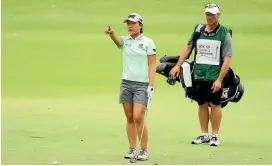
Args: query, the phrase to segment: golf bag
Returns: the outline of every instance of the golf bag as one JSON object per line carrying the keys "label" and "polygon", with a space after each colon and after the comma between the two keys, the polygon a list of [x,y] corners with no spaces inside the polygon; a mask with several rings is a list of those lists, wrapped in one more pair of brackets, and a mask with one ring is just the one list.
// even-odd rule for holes
{"label": "golf bag", "polygon": [[[176,81],[180,82],[182,87],[185,91],[185,97],[187,97],[191,99],[192,100],[196,101],[195,94],[196,88],[194,85],[193,75],[193,71],[194,63],[187,60],[181,65],[180,75],[174,80],[169,78],[169,73],[171,70],[176,64],[178,60],[179,56],[168,56],[166,55],[160,59],[160,63],[156,68],[156,73],[160,74],[166,77],[167,78],[166,82],[171,85],[175,85]],[[222,89],[223,90],[221,98],[221,106],[222,108],[226,106],[229,102],[233,102],[236,103],[240,101],[244,93],[244,88],[240,81],[240,77],[234,73],[234,71],[230,68],[225,78],[222,83],[223,86]]]}

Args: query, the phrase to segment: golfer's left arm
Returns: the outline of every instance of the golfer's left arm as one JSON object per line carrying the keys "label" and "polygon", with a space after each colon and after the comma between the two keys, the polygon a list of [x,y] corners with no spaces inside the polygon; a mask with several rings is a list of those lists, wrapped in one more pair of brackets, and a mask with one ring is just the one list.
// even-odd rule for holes
{"label": "golfer's left arm", "polygon": [[149,43],[147,51],[148,56],[148,60],[149,76],[149,86],[152,86],[153,87],[155,83],[156,67],[156,49],[155,45],[153,41],[150,41],[150,45]]}
{"label": "golfer's left arm", "polygon": [[151,54],[153,55],[149,55],[148,58],[149,74],[149,84],[150,86],[154,86],[155,80],[156,64],[156,54]]}
{"label": "golfer's left arm", "polygon": [[218,79],[221,83],[222,82],[229,69],[231,64],[231,60],[233,53],[232,44],[232,40],[230,34],[228,33],[225,38],[225,39],[222,52],[223,58],[224,58],[222,67],[221,68],[220,73]]}

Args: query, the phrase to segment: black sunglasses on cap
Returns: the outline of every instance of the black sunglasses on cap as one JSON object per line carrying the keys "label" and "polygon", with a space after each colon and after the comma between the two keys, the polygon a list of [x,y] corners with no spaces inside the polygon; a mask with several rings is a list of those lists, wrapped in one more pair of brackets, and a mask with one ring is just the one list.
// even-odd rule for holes
{"label": "black sunglasses on cap", "polygon": [[[129,15],[128,18],[135,18],[137,16],[135,15]],[[142,19],[138,17],[138,18],[140,21],[140,22],[144,21]]]}
{"label": "black sunglasses on cap", "polygon": [[135,15],[129,15],[128,18],[135,18],[137,16]]}

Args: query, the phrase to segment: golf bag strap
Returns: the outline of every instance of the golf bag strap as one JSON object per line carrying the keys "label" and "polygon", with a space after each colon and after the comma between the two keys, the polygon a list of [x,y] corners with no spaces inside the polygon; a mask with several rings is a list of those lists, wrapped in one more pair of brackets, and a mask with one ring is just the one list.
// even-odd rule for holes
{"label": "golf bag strap", "polygon": [[197,24],[195,27],[193,34],[193,37],[192,48],[188,55],[188,59],[189,59],[192,52],[193,51],[197,41],[198,38],[199,40],[201,33],[205,32],[204,31],[206,26],[206,24]]}

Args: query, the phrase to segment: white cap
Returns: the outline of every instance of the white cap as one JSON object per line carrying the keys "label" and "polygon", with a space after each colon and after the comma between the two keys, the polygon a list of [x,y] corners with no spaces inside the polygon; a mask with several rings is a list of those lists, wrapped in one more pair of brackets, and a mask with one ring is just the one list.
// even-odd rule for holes
{"label": "white cap", "polygon": [[207,7],[205,8],[205,12],[203,13],[210,13],[215,14],[220,13],[220,9],[216,6],[211,6],[213,7]]}
{"label": "white cap", "polygon": [[122,22],[125,23],[129,20],[130,21],[137,22],[141,22],[139,23],[143,24],[143,19],[140,15],[136,13],[133,13],[129,15],[128,18],[127,18]]}

